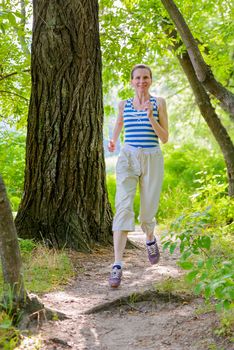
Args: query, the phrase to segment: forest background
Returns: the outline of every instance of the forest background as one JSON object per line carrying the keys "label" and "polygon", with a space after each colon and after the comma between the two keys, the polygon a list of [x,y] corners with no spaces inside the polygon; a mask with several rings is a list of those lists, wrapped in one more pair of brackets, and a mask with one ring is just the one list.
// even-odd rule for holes
{"label": "forest background", "polygon": [[[176,57],[184,50],[184,46],[177,48],[176,54],[169,49],[171,43],[158,19],[167,14],[157,1],[121,1],[101,0],[99,10],[103,68],[103,82],[105,121],[104,132],[108,193],[114,211],[115,182],[114,167],[117,155],[111,156],[106,148],[116,118],[118,101],[134,94],[129,85],[131,67],[137,63],[146,63],[152,67],[154,79],[152,90],[153,95],[161,95],[167,100],[170,130],[170,142],[162,147],[165,160],[165,176],[157,220],[163,237],[164,247],[172,253],[179,243],[181,252],[180,266],[188,271],[187,278],[193,285],[197,294],[201,293],[208,299],[215,297],[219,308],[229,308],[233,306],[234,294],[233,280],[234,262],[233,238],[234,230],[234,200],[228,196],[225,164],[219,147],[199,112],[193,93]],[[30,94],[30,53],[32,6],[31,1],[3,0],[1,4],[0,21],[0,32],[1,36],[0,53],[0,172],[5,182],[13,211],[17,212],[23,190],[27,117]],[[231,1],[226,0],[196,1],[179,1],[177,3],[196,39],[205,60],[210,66],[217,79],[230,90],[234,92],[234,9]],[[47,249],[30,240],[20,240],[25,266],[26,287],[29,291],[40,292],[51,290],[73,275],[72,267],[66,252],[56,253],[53,258],[55,269],[49,273],[46,266],[36,258],[32,263],[32,252],[38,249],[38,254]],[[211,101],[231,138],[234,139],[234,119],[221,109],[216,99],[211,96]],[[139,193],[135,201],[136,223],[139,211]],[[36,282],[34,276],[39,273],[40,278]]]}

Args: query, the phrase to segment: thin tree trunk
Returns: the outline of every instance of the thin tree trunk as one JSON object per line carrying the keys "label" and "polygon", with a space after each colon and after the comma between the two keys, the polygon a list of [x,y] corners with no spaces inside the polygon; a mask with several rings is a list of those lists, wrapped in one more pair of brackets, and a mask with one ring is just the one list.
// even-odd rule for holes
{"label": "thin tree trunk", "polygon": [[41,239],[56,247],[69,247],[80,250],[88,250],[97,242],[105,243],[110,240],[111,232],[112,213],[108,198],[105,180],[105,170],[103,144],[103,116],[101,66],[101,58],[98,23],[98,0],[74,0],[54,1],[34,0],[34,14],[32,52],[32,89],[28,120],[28,129],[26,151],[26,164],[24,194],[16,220],[16,225],[20,236]]}
{"label": "thin tree trunk", "polygon": [[234,146],[232,141],[226,129],[221,122],[212,105],[209,96],[197,77],[192,64],[189,56],[187,52],[186,52],[181,55],[177,56],[182,67],[187,77],[192,89],[196,99],[197,104],[203,117],[208,125],[211,131],[219,145],[223,154],[227,169],[228,180],[229,184],[229,195],[234,197]]}
{"label": "thin tree trunk", "polygon": [[22,273],[22,265],[17,235],[9,202],[7,196],[5,187],[2,179],[0,175],[0,251],[2,266],[4,282],[4,290],[5,298],[10,298],[12,297],[14,301],[18,303],[23,301],[25,297],[24,287]]}
{"label": "thin tree trunk", "polygon": [[[44,307],[44,306],[36,296],[29,296],[24,287],[22,268],[22,263],[18,241],[17,235],[9,202],[7,196],[5,186],[0,175],[0,252],[4,283],[3,303],[1,307],[6,308],[8,312],[11,312],[13,322],[17,321],[17,326],[22,329],[29,327],[31,323],[35,322],[34,319],[36,318],[38,322],[46,321],[54,319],[55,314],[61,321],[67,317],[63,313],[50,309]],[[20,320],[19,317],[19,308],[20,310]]]}
{"label": "thin tree trunk", "polygon": [[205,62],[200,51],[196,42],[184,18],[179,10],[173,0],[161,0],[171,19],[174,23],[186,47],[192,64],[197,76],[198,80],[203,84],[207,91],[214,95],[220,102],[223,109],[228,112],[234,120],[234,94],[223,86],[221,83],[216,80],[209,66]]}

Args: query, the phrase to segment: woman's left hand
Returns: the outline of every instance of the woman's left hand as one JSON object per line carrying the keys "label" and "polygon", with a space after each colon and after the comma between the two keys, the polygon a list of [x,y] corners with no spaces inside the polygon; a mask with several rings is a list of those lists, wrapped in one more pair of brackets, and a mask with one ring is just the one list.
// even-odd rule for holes
{"label": "woman's left hand", "polygon": [[149,100],[144,103],[145,110],[146,110],[148,115],[151,114],[152,110],[153,112],[153,105]]}

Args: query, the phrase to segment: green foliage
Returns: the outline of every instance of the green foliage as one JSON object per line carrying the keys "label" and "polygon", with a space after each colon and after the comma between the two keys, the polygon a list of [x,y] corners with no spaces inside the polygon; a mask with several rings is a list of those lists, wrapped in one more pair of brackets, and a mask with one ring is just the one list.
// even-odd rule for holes
{"label": "green foliage", "polygon": [[20,339],[20,335],[19,331],[15,328],[17,325],[21,316],[21,313],[18,306],[15,302],[13,293],[12,289],[9,285],[5,291],[6,294],[4,294],[2,302],[0,304],[0,349],[10,350],[15,348],[18,343]]}
{"label": "green foliage", "polygon": [[233,86],[233,61],[232,63],[233,45],[234,20],[233,4],[231,0],[221,1],[223,0],[212,0],[208,2],[204,1],[186,1],[178,0],[177,4],[185,18],[191,29],[195,38],[199,41],[201,50],[207,63],[211,66],[214,73],[218,80],[222,81],[225,85]]}
{"label": "green foliage", "polygon": [[107,175],[107,177],[106,182],[107,180],[108,197],[110,202],[113,210],[115,210],[115,201],[116,187],[116,183],[115,176],[112,174],[111,174]]}
{"label": "green foliage", "polygon": [[4,350],[11,350],[15,349],[20,340],[20,333],[13,325],[12,319],[6,312],[2,311],[1,313],[0,311],[0,348]]}
{"label": "green foliage", "polygon": [[4,180],[8,193],[9,198],[13,211],[17,211],[18,206],[20,202],[23,190],[24,167],[25,161],[25,134],[17,132],[7,131],[3,131],[0,135],[0,172]]}
{"label": "green foliage", "polygon": [[[1,2],[0,13],[0,30],[1,34],[0,51],[0,120],[6,121],[10,124],[19,127],[23,127],[26,122],[27,111],[30,91],[30,52],[29,50],[31,38],[31,31],[28,25],[32,12],[32,4],[28,1],[23,2],[6,0]],[[27,6],[24,10],[23,3]]]}
{"label": "green foliage", "polygon": [[216,335],[224,337],[233,337],[230,339],[233,343],[234,341],[234,315],[233,310],[225,310],[221,313],[220,318],[220,320],[219,327],[216,328],[215,333]]}
{"label": "green foliage", "polygon": [[34,249],[36,249],[37,245],[35,241],[31,239],[26,239],[18,238],[20,249],[21,255],[26,255],[26,256],[33,252]]}
{"label": "green foliage", "polygon": [[234,307],[234,249],[230,244],[233,239],[234,205],[234,200],[226,195],[226,189],[227,185],[223,182],[223,176],[211,175],[206,172],[200,172],[201,179],[198,181],[201,185],[191,197],[191,207],[184,210],[184,213],[171,223],[168,230],[164,235],[163,245],[163,249],[168,249],[171,254],[179,247],[180,253],[179,266],[188,272],[186,277],[188,282],[193,283],[195,294],[203,294],[206,299],[216,298],[217,309]]}
{"label": "green foliage", "polygon": [[[183,73],[175,55],[168,47],[174,42],[165,32],[165,28],[170,32],[174,28],[168,19],[168,15],[160,1],[148,0],[132,1],[130,6],[126,0],[118,1],[100,0],[100,8],[101,39],[103,58],[103,76],[104,92],[108,101],[112,106],[113,95],[117,96],[116,87],[118,87],[118,99],[124,99],[132,95],[132,91],[129,86],[130,72],[133,65],[142,62],[150,65],[153,70],[153,78],[152,93],[158,96],[162,95],[166,98],[169,112],[170,138],[173,142],[186,142],[191,141],[205,147],[217,144],[205,122],[201,117],[187,79]],[[208,2],[200,0],[195,2],[191,0],[186,1],[180,0],[177,3],[199,44],[206,61],[211,67],[216,77],[229,89],[233,90],[233,26],[234,22],[232,0],[220,1],[212,0]],[[230,135],[234,135],[233,123],[217,104],[216,100],[212,98],[212,102],[216,107],[217,111]],[[215,149],[219,152],[217,145]]]}
{"label": "green foliage", "polygon": [[[147,2],[143,0],[133,1],[129,2],[125,0],[119,1],[100,0],[100,9],[101,36],[104,66],[104,85],[109,90],[111,85],[116,85],[122,82],[125,86],[129,79],[129,72],[132,65],[141,62],[145,62],[154,66],[159,76],[166,74],[168,78],[167,83],[171,84],[175,75],[179,78],[174,80],[177,87],[183,77],[174,56],[170,53],[169,46],[172,42],[165,32],[166,27],[170,32],[173,27],[168,19],[168,15],[160,1],[151,0]],[[187,1],[179,0],[177,4],[194,34],[195,38],[199,40],[200,48],[203,53],[208,64],[210,64],[214,72],[224,84],[232,86],[233,79],[232,75],[233,65],[232,59],[233,49],[233,8],[231,0],[219,1],[213,0],[206,2],[201,0],[195,2],[191,0]]]}
{"label": "green foliage", "polygon": [[196,147],[192,144],[184,144],[178,145],[169,144],[164,146],[163,147],[163,151],[165,163],[165,173],[163,185],[163,190],[161,196],[159,210],[157,216],[160,223],[165,222],[169,219],[171,220],[182,213],[185,208],[189,208],[191,206],[192,196],[196,193],[196,189],[200,187],[200,183],[202,176],[202,172],[207,172],[207,176],[212,176],[216,174],[224,174],[224,162],[220,153],[204,148],[198,146]]}

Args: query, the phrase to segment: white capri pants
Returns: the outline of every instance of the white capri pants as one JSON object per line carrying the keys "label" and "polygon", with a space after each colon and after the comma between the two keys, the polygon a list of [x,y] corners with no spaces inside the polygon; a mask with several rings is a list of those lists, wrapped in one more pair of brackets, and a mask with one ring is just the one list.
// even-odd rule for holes
{"label": "white capri pants", "polygon": [[116,167],[116,196],[115,201],[116,213],[113,222],[113,231],[135,231],[135,215],[133,209],[133,204],[138,182],[139,182],[140,196],[140,213],[139,218],[143,232],[151,234],[153,232],[156,224],[155,217],[158,207],[164,172],[164,161],[161,149],[157,148],[148,149],[138,148],[129,145],[125,145],[122,149],[119,156]]}

